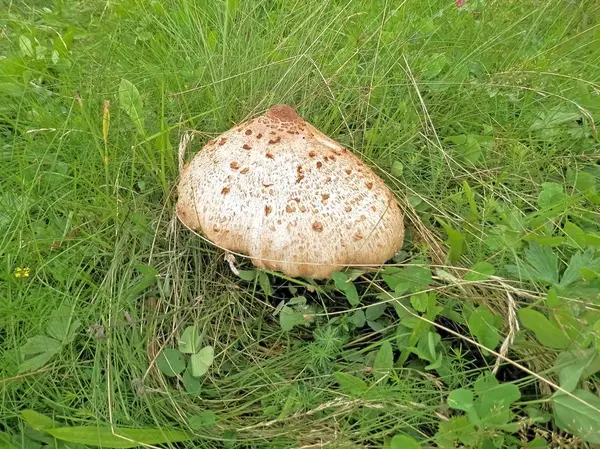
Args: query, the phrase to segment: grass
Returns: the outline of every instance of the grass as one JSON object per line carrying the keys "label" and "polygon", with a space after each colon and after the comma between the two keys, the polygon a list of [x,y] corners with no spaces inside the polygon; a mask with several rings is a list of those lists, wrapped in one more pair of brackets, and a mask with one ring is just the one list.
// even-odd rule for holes
{"label": "grass", "polygon": [[[195,438],[177,447],[301,448],[406,446],[392,436],[406,434],[425,447],[452,447],[453,438],[466,447],[513,447],[542,438],[553,447],[589,447],[600,438],[567,431],[551,395],[559,384],[570,401],[567,416],[581,426],[598,423],[596,358],[598,322],[600,147],[596,129],[600,121],[600,9],[596,1],[468,1],[461,7],[450,1],[256,1],[26,0],[5,2],[0,23],[0,430],[13,447],[39,447],[56,442],[27,425],[19,413],[27,408],[52,417],[62,425],[105,425],[193,430]],[[351,149],[379,172],[407,210],[407,239],[395,263],[417,262],[434,276],[420,289],[434,292],[428,299],[412,290],[400,290],[379,273],[363,273],[354,280],[361,302],[353,307],[333,284],[287,279],[274,272],[246,282],[233,274],[222,252],[184,230],[173,218],[179,137],[187,130],[197,130],[196,147],[276,103],[290,103],[307,120]],[[201,380],[201,393],[190,393],[178,378],[164,376],[155,363],[163,348],[175,348],[182,330],[195,324],[215,351],[214,364]],[[486,346],[502,356],[496,379],[519,390],[519,399],[496,405],[509,419],[478,424],[447,401],[452,391],[476,388],[478,376],[491,373],[498,358],[481,348]],[[306,296],[313,322],[283,332],[275,308],[297,295]],[[25,344],[35,335],[58,336],[62,346],[47,360],[23,371]],[[123,78],[136,85],[143,105],[137,126],[118,95]],[[571,387],[553,366],[568,356],[587,367]],[[543,318],[564,334],[558,343],[535,326]],[[389,345],[393,349],[394,367],[382,379],[377,373]],[[471,268],[485,262],[495,275],[464,279]],[[356,326],[358,309],[373,318],[368,325]],[[528,321],[521,310],[533,305],[538,314]],[[575,282],[563,281],[571,265]],[[207,411],[214,413],[214,423],[204,423]],[[238,269],[253,269],[238,257]]]}

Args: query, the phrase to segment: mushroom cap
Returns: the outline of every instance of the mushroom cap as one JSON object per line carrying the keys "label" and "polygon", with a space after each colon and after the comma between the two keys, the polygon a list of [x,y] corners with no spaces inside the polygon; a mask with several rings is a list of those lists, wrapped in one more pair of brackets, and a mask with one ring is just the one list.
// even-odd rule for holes
{"label": "mushroom cap", "polygon": [[177,214],[180,221],[189,228],[200,232],[208,239],[222,248],[249,256],[256,267],[279,271],[292,277],[329,278],[333,272],[347,266],[378,266],[390,259],[402,245],[404,234],[403,215],[391,192],[380,178],[355,155],[305,121],[288,105],[275,105],[264,114],[237,126],[209,142],[182,171],[178,188]]}

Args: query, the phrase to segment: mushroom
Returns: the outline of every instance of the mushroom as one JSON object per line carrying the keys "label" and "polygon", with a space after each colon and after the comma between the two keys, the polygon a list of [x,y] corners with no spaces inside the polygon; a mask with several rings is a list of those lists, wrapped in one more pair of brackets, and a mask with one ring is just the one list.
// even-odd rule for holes
{"label": "mushroom", "polygon": [[177,216],[186,227],[199,232],[219,247],[248,256],[255,266],[281,272],[291,277],[330,278],[333,272],[348,266],[378,266],[390,259],[402,245],[404,234],[403,215],[391,192],[380,178],[355,155],[305,121],[288,105],[276,105],[260,116],[237,126],[209,142],[182,171],[178,188]]}

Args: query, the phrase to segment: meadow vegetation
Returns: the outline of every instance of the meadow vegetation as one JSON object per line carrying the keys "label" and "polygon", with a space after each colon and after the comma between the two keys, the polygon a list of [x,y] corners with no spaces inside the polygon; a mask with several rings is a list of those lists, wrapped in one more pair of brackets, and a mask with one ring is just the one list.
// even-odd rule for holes
{"label": "meadow vegetation", "polygon": [[[2,0],[0,12],[0,448],[168,447],[189,448],[426,448],[585,448],[600,444],[600,59],[600,4],[595,0],[465,0],[307,0],[299,2],[282,0]],[[286,278],[278,273],[258,271],[240,256],[230,265],[223,252],[183,228],[174,218],[179,139],[189,130],[196,130],[193,152],[220,133],[278,103],[291,104],[306,119],[361,157],[387,182],[406,211],[407,241],[392,262],[380,270],[345,269],[328,282]]]}

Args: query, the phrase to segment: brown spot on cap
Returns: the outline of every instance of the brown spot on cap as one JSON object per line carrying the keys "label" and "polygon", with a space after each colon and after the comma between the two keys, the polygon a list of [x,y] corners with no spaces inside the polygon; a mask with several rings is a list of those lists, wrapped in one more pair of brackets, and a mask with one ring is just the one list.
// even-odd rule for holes
{"label": "brown spot on cap", "polygon": [[329,159],[332,161],[335,161],[335,157],[333,155],[329,155]]}
{"label": "brown spot on cap", "polygon": [[223,139],[222,137],[218,143],[219,147],[220,146],[224,145],[227,141],[227,139],[223,137]]}
{"label": "brown spot on cap", "polygon": [[328,194],[323,194],[321,195],[323,204],[325,204],[328,199],[329,199],[330,195]]}
{"label": "brown spot on cap", "polygon": [[262,134],[260,133],[258,134],[257,134],[256,138],[258,139],[262,138]]}
{"label": "brown spot on cap", "polygon": [[287,206],[286,204],[286,212],[289,213],[295,212],[295,208],[288,204]]}
{"label": "brown spot on cap", "polygon": [[322,162],[318,161],[316,164],[317,168],[321,168],[322,166]]}
{"label": "brown spot on cap", "polygon": [[252,130],[250,129],[248,129],[245,131],[245,135],[250,135],[252,134]]}
{"label": "brown spot on cap", "polygon": [[266,205],[265,208],[265,215],[267,216],[272,212],[272,208],[270,206]]}
{"label": "brown spot on cap", "polygon": [[296,183],[298,183],[304,179],[304,175],[303,168],[301,165],[298,165],[297,168],[297,176]]}
{"label": "brown spot on cap", "polygon": [[349,213],[350,212],[352,211],[352,207],[348,205],[346,206],[345,207],[345,211]]}
{"label": "brown spot on cap", "polygon": [[252,147],[250,145],[246,144],[244,144],[243,147],[243,149],[248,150],[250,150]]}
{"label": "brown spot on cap", "polygon": [[307,208],[303,205],[299,205],[301,206],[299,208],[301,212],[306,212]]}
{"label": "brown spot on cap", "polygon": [[325,181],[327,183],[331,182],[331,177],[328,176]]}
{"label": "brown spot on cap", "polygon": [[240,174],[247,174],[249,170],[249,169],[250,168],[246,167],[240,171]]}
{"label": "brown spot on cap", "polygon": [[267,151],[266,156],[267,158],[271,159],[275,158],[273,156],[273,154],[272,154],[268,152]]}
{"label": "brown spot on cap", "polygon": [[235,170],[239,169],[240,166],[238,162],[236,161],[232,161],[230,164],[230,168]]}
{"label": "brown spot on cap", "polygon": [[267,142],[270,144],[275,144],[279,142],[280,142],[281,138],[281,136],[277,136],[275,139],[271,139]]}
{"label": "brown spot on cap", "polygon": [[377,210],[376,206],[371,206],[371,208],[373,211],[374,212],[378,211]]}
{"label": "brown spot on cap", "polygon": [[314,222],[312,225],[312,229],[317,232],[322,232],[323,230],[323,225],[319,222]]}
{"label": "brown spot on cap", "polygon": [[354,235],[354,240],[356,240],[357,241],[362,239],[363,237],[362,233],[359,231],[357,231]]}
{"label": "brown spot on cap", "polygon": [[270,183],[263,183],[263,186],[266,187],[270,187],[274,184]]}
{"label": "brown spot on cap", "polygon": [[369,190],[372,189],[373,185],[373,183],[372,182],[368,182],[365,184],[366,186]]}
{"label": "brown spot on cap", "polygon": [[350,169],[346,169],[345,171],[347,175],[350,175],[352,172],[352,170]]}
{"label": "brown spot on cap", "polygon": [[224,195],[228,194],[230,191],[230,187],[223,187],[222,191],[221,189],[221,194]]}
{"label": "brown spot on cap", "polygon": [[314,151],[310,151],[309,154],[310,157],[314,157],[316,156],[316,152]]}
{"label": "brown spot on cap", "polygon": [[275,105],[268,110],[266,114],[268,116],[271,118],[277,119],[283,122],[292,122],[300,120],[300,118],[294,109],[287,105]]}

